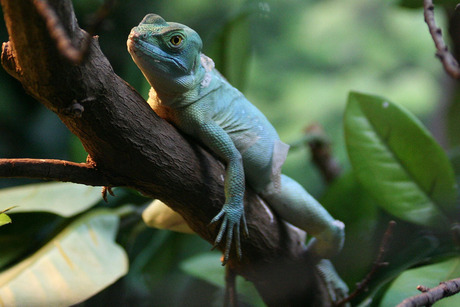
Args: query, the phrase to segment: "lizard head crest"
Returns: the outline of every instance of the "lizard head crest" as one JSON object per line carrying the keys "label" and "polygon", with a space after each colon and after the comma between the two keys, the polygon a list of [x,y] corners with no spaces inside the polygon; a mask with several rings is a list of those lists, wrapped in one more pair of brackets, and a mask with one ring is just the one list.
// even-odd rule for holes
{"label": "lizard head crest", "polygon": [[127,42],[128,50],[136,64],[141,70],[151,85],[156,90],[165,91],[174,93],[187,91],[200,83],[204,75],[204,70],[200,63],[202,45],[202,41],[200,37],[195,31],[188,27],[179,23],[167,22],[161,17],[155,14],[147,14],[137,27],[132,29]]}

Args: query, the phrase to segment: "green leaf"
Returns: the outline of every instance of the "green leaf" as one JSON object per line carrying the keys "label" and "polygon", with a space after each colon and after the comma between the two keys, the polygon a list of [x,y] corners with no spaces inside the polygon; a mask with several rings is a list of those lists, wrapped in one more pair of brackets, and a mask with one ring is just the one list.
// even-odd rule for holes
{"label": "green leaf", "polygon": [[6,224],[8,224],[12,222],[11,218],[6,214],[4,213],[0,213],[0,226],[2,226]]}
{"label": "green leaf", "polygon": [[[12,223],[12,222],[11,218],[7,215],[4,213],[14,208],[16,207],[14,206],[12,206],[8,208],[1,211],[0,212],[0,226],[4,226],[3,225]],[[1,263],[1,259],[0,261]]]}
{"label": "green leaf", "polygon": [[[220,288],[225,288],[225,270],[221,264],[221,253],[210,252],[190,258],[180,264],[181,269],[187,273],[200,279],[204,280],[213,285]],[[242,299],[254,306],[265,306],[253,284],[239,276],[238,275],[236,281],[238,293],[242,293]]]}
{"label": "green leaf", "polygon": [[41,211],[54,213],[66,217],[73,216],[86,210],[97,203],[101,198],[101,193],[99,188],[71,183],[54,182],[50,183],[43,183],[26,185],[10,188],[0,190],[0,206],[17,206],[13,213]]}
{"label": "green leaf", "polygon": [[82,301],[97,293],[114,282],[126,273],[128,265],[126,254],[114,241],[119,221],[118,216],[106,210],[97,210],[83,216],[67,227],[52,240],[31,256],[0,274],[0,306],[68,306]]}
{"label": "green leaf", "polygon": [[449,150],[448,155],[449,158],[453,167],[457,182],[460,182],[460,146],[457,146]]}
{"label": "green leaf", "polygon": [[[440,282],[441,282],[460,277],[460,257],[456,257],[441,262],[409,270],[400,275],[391,285],[386,292],[380,304],[382,306],[395,306],[405,299],[413,296],[421,293],[415,288],[419,285],[422,285],[431,288],[438,286]],[[460,306],[460,295],[455,295],[441,300],[436,303],[436,307],[441,307]]]}
{"label": "green leaf", "polygon": [[449,227],[447,218],[457,211],[455,200],[458,192],[452,167],[445,153],[419,121],[409,112],[385,99],[379,97],[351,92],[349,97],[345,115],[345,133],[347,149],[353,169],[359,181],[378,201],[380,206],[392,214],[404,220],[423,225],[435,227]]}

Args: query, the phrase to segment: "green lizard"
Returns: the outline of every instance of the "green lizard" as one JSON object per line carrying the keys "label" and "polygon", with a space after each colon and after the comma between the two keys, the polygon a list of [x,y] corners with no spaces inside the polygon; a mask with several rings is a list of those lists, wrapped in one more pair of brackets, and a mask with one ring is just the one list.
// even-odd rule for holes
{"label": "green lizard", "polygon": [[250,186],[286,221],[304,230],[313,237],[306,248],[321,258],[329,258],[337,254],[342,248],[344,239],[344,223],[332,218],[328,212],[294,180],[281,174],[281,167],[285,160],[289,146],[280,141],[277,132],[262,113],[254,106],[236,89],[227,82],[214,67],[213,61],[201,53],[202,41],[198,34],[187,26],[166,21],[158,15],[149,14],[130,33],[127,44],[131,56],[152,87],[149,94],[149,103],[158,115],[171,122],[182,131],[198,139],[222,159],[226,164],[225,185],[225,204],[211,223],[222,222],[214,245],[225,241],[224,263],[228,260],[232,242],[235,243],[237,254],[241,259],[240,232],[248,233],[244,212],[243,198],[246,184]]}

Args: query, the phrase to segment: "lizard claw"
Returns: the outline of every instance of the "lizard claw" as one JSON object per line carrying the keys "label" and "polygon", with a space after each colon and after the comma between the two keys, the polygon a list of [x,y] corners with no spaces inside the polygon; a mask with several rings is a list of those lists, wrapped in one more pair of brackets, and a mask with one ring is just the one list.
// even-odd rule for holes
{"label": "lizard claw", "polygon": [[115,195],[110,186],[104,186],[101,191],[103,199],[106,203],[108,202],[107,198],[107,194],[108,192],[111,196],[115,196]]}
{"label": "lizard claw", "polygon": [[225,204],[221,211],[213,218],[210,224],[212,224],[222,219],[222,223],[219,231],[215,240],[214,245],[212,249],[214,249],[221,243],[223,238],[226,232],[226,238],[223,261],[222,260],[222,265],[224,265],[228,262],[232,242],[234,238],[233,234],[235,233],[235,242],[236,252],[239,260],[242,258],[242,253],[240,241],[240,224],[242,220],[243,226],[243,231],[245,236],[249,235],[248,234],[248,230],[244,213],[244,207],[239,208],[234,205]]}

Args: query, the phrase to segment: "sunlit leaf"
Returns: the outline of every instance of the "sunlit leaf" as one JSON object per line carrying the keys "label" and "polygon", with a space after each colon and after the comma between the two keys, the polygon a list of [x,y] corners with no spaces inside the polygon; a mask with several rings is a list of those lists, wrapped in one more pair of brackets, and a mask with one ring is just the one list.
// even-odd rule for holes
{"label": "sunlit leaf", "polygon": [[118,229],[118,216],[104,210],[97,210],[82,217],[67,227],[52,240],[31,256],[0,274],[0,306],[68,306],[82,301],[97,293],[114,282],[126,273],[128,265],[125,251],[114,242],[115,235]]}
{"label": "sunlit leaf", "polygon": [[[4,213],[14,208],[16,207],[14,206],[7,208],[1,211],[0,212],[0,226],[4,226],[3,225],[12,223],[12,221],[10,217],[6,214]],[[1,263],[1,259],[0,261]]]}
{"label": "sunlit leaf", "polygon": [[174,211],[160,200],[156,199],[143,211],[142,216],[143,220],[147,226],[160,229],[165,229],[173,231],[181,232],[190,234],[195,233],[188,225],[180,214]]}
{"label": "sunlit leaf", "polygon": [[4,213],[0,213],[0,226],[2,226],[6,224],[8,224],[12,222],[11,219],[8,215]]}
{"label": "sunlit leaf", "polygon": [[51,183],[43,183],[26,185],[10,188],[0,190],[0,206],[17,206],[13,213],[24,212],[43,211],[57,214],[66,217],[72,216],[86,210],[97,203],[101,198],[100,188],[86,186],[78,184],[57,182]]}
{"label": "sunlit leaf", "polygon": [[[223,288],[225,287],[225,270],[221,263],[221,254],[217,253],[206,253],[188,259],[181,264],[181,269],[189,274],[205,281],[218,287]],[[252,283],[243,279],[241,276],[237,276],[237,291],[242,294],[244,300],[251,303],[254,306],[265,306]]]}
{"label": "sunlit leaf", "polygon": [[[381,302],[381,306],[395,306],[405,299],[413,296],[421,293],[416,288],[419,284],[429,288],[437,286],[441,282],[460,277],[460,257],[455,257],[441,262],[409,270],[400,275],[391,285],[385,294]],[[434,305],[438,307],[443,307],[460,306],[460,295],[455,295],[450,297],[442,299]]]}
{"label": "sunlit leaf", "polygon": [[435,227],[449,227],[448,218],[457,210],[455,202],[457,194],[457,187],[452,166],[443,150],[418,120],[410,113],[398,106],[382,98],[358,93],[350,93],[345,116],[345,134],[348,153],[355,173],[359,181],[373,196],[386,211],[404,220],[423,225]]}

